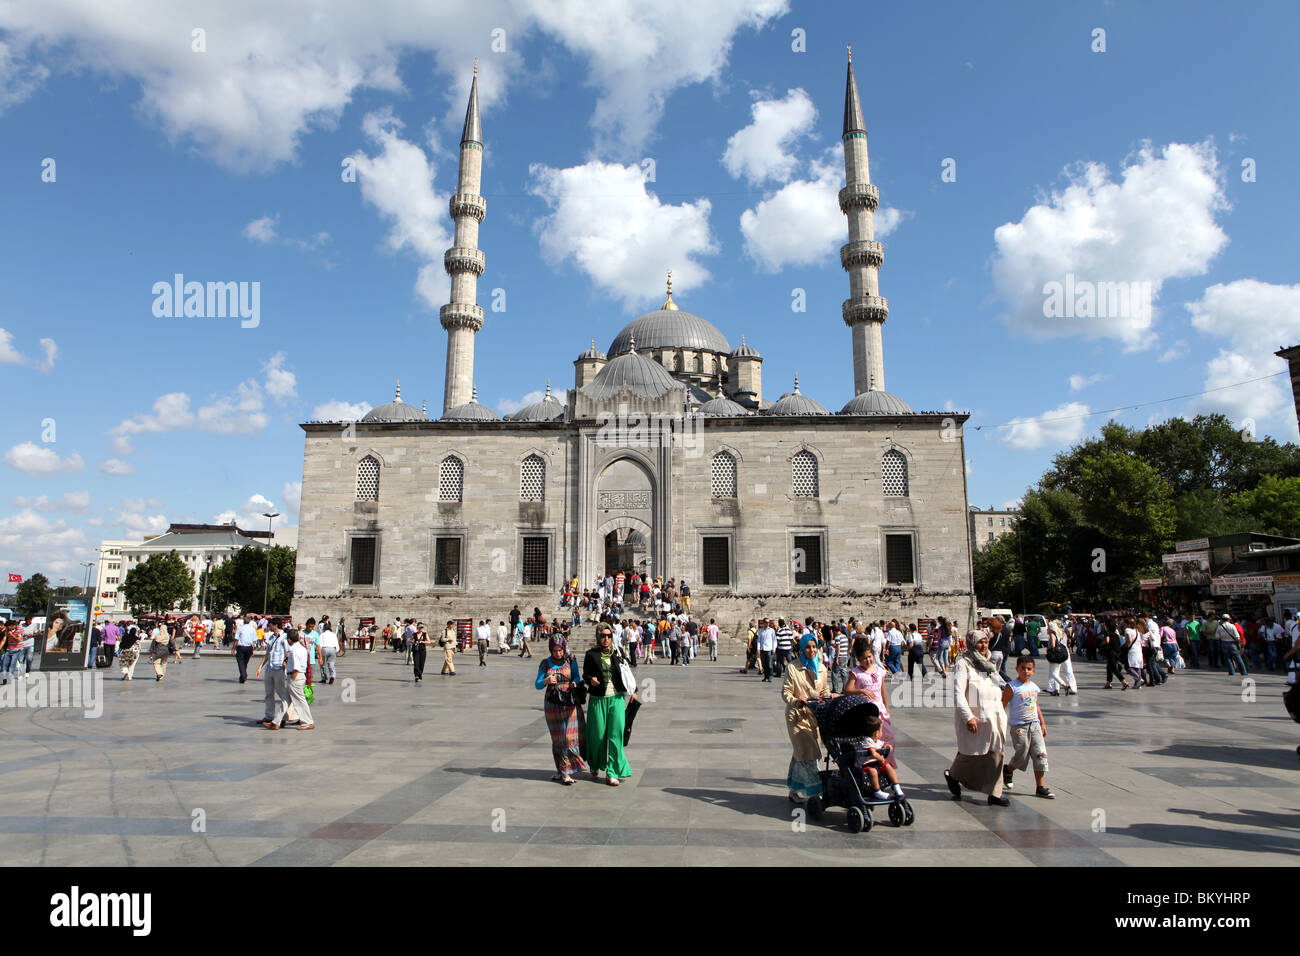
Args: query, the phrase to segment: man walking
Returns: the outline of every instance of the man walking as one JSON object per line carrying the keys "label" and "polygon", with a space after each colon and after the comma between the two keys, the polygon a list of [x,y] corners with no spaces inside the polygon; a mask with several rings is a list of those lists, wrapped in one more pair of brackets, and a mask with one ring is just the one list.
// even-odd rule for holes
{"label": "man walking", "polygon": [[288,689],[285,670],[288,654],[289,646],[278,622],[272,622],[266,655],[255,673],[255,677],[264,680],[265,700],[264,717],[259,724],[273,730],[280,729],[288,704]]}
{"label": "man walking", "polygon": [[832,693],[841,693],[847,684],[850,646],[850,641],[847,629],[841,627],[835,629],[830,646],[833,657],[830,675]]}
{"label": "man walking", "polygon": [[491,642],[491,627],[487,620],[481,620],[476,633],[479,655],[479,663],[480,667],[487,667],[487,655]]}
{"label": "man walking", "polygon": [[1234,662],[1239,668],[1242,676],[1247,676],[1246,666],[1240,650],[1240,635],[1235,626],[1231,614],[1224,613],[1215,631],[1215,636],[1220,644],[1220,653],[1225,663],[1230,677],[1234,674],[1233,666]]}
{"label": "man walking", "polygon": [[773,674],[773,655],[776,650],[777,644],[776,633],[767,619],[759,620],[759,628],[757,634],[757,643],[763,676],[762,682],[770,682]]}
{"label": "man walking", "polygon": [[234,650],[236,658],[240,684],[245,683],[247,678],[247,667],[254,650],[257,638],[257,630],[253,615],[247,614],[235,632],[235,645]]}
{"label": "man walking", "polygon": [[305,695],[306,673],[310,657],[307,647],[296,632],[290,632],[289,641],[287,670],[289,695],[298,716],[300,730],[314,730],[315,724]]}
{"label": "man walking", "polygon": [[773,669],[774,676],[781,677],[787,663],[790,659],[792,649],[794,645],[794,630],[788,626],[784,618],[778,618],[778,626],[775,632],[776,638],[776,660]]}

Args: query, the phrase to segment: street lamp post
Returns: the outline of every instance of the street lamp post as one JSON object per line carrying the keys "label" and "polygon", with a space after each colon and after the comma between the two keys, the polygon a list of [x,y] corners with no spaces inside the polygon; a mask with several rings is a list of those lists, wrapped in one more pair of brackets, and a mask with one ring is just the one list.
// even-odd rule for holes
{"label": "street lamp post", "polygon": [[273,537],[272,532],[273,519],[279,516],[279,513],[263,513],[263,516],[268,518],[268,531],[267,554],[266,569],[264,579],[264,590],[263,615],[267,615],[270,612],[267,606],[269,586],[269,572]]}
{"label": "street lamp post", "polygon": [[80,562],[81,566],[86,568],[85,581],[85,594],[88,604],[91,603],[90,588],[90,569],[95,566],[95,562]]}

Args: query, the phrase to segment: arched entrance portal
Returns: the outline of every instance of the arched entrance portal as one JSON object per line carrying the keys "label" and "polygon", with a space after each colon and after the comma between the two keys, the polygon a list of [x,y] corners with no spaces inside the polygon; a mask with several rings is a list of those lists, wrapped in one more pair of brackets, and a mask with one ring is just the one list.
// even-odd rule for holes
{"label": "arched entrance portal", "polygon": [[656,573],[653,529],[656,521],[654,484],[648,471],[641,463],[629,458],[620,458],[608,464],[595,479],[595,533],[592,537],[593,552],[591,565],[598,574],[638,571],[643,575]]}

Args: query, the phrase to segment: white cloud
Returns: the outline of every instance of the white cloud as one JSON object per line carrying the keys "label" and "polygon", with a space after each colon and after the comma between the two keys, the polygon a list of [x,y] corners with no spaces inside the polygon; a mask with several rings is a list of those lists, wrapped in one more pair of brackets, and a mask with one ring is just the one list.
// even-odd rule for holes
{"label": "white cloud", "polygon": [[70,473],[78,473],[84,469],[84,463],[80,455],[75,451],[66,457],[62,457],[52,448],[27,441],[11,447],[4,455],[3,460],[5,464],[17,470],[39,477],[47,477],[59,472]]}
{"label": "white cloud", "polygon": [[[826,151],[821,158],[810,163],[808,178],[791,181],[741,214],[740,223],[746,252],[764,271],[775,272],[786,266],[804,266],[835,261],[835,253],[848,237],[847,221],[838,206],[838,194],[843,182],[841,149],[837,146]],[[883,239],[913,213],[890,207],[881,207],[874,216],[873,231],[876,239]]]}
{"label": "white cloud", "polygon": [[1284,376],[1253,382],[1287,368],[1285,361],[1272,354],[1280,347],[1300,342],[1300,285],[1275,285],[1248,278],[1208,287],[1200,299],[1186,304],[1193,326],[1203,333],[1227,340],[1228,346],[1206,365],[1205,388],[1244,382],[1250,383],[1196,397],[1190,407],[1193,412],[1222,412],[1236,422],[1253,421],[1258,433],[1269,431],[1286,441],[1296,437],[1296,424],[1291,393]]}
{"label": "white cloud", "polygon": [[452,244],[452,236],[447,227],[447,193],[436,192],[434,186],[435,166],[421,147],[402,138],[399,134],[404,125],[387,109],[369,114],[363,119],[363,128],[368,138],[381,148],[373,158],[358,150],[350,158],[355,162],[363,199],[377,209],[392,225],[385,242],[392,251],[411,249],[422,262],[416,282],[417,292],[428,306],[435,309],[448,302],[450,285],[443,269],[443,254]]}
{"label": "white cloud", "polygon": [[965,473],[968,475],[972,474],[973,470],[973,460],[970,458],[965,458]]}
{"label": "white cloud", "polygon": [[770,180],[785,184],[794,174],[800,161],[789,148],[794,140],[811,132],[817,112],[808,94],[802,89],[789,89],[784,99],[759,100],[751,106],[752,122],[731,136],[722,158],[723,164],[733,178],[742,178],[758,186]]}
{"label": "white cloud", "polygon": [[296,517],[300,509],[302,488],[302,482],[285,482],[282,488],[282,496],[286,513],[292,517]]}
{"label": "white cloud", "polygon": [[513,413],[543,400],[545,393],[541,390],[536,390],[525,394],[521,399],[499,398],[497,404],[497,409],[502,416]]}
{"label": "white cloud", "polygon": [[330,400],[315,407],[309,416],[309,420],[326,422],[337,421],[358,421],[373,407],[366,402],[349,403],[343,400]]}
{"label": "white cloud", "polygon": [[280,404],[297,397],[296,392],[296,377],[294,373],[283,368],[285,357],[284,352],[278,352],[265,362],[263,366],[263,371],[266,376],[264,386],[267,393]]}
{"label": "white cloud", "polygon": [[57,499],[51,500],[45,495],[29,498],[23,496],[15,497],[11,502],[15,507],[30,508],[39,512],[48,513],[65,511],[70,512],[84,512],[88,510],[90,505],[90,491],[66,492]]}
{"label": "white cloud", "polygon": [[561,170],[537,164],[530,167],[530,191],[544,200],[552,212],[536,223],[542,255],[555,266],[573,262],[603,291],[621,300],[629,308],[661,297],[667,269],[672,269],[675,292],[697,287],[710,276],[697,258],[717,251],[709,226],[711,203],[706,199],[678,205],[666,205],[646,189],[645,175],[640,167],[595,161]]}
{"label": "white cloud", "polygon": [[1081,375],[1076,373],[1069,376],[1068,383],[1071,390],[1078,391],[1110,377],[1107,373],[1098,373],[1088,376]]}
{"label": "white cloud", "polygon": [[110,443],[110,451],[115,455],[129,455],[134,451],[133,444],[130,435],[122,434],[113,437]]}
{"label": "white cloud", "polygon": [[[1166,280],[1202,274],[1229,240],[1214,218],[1227,207],[1212,141],[1198,144],[1168,144],[1158,154],[1148,143],[1123,165],[1119,181],[1112,180],[1106,166],[1092,162],[1066,171],[1070,184],[1029,209],[1019,222],[1007,222],[994,231],[996,250],[992,272],[1001,297],[1011,306],[1004,319],[1012,329],[1036,339],[1072,335],[1119,341],[1130,352],[1153,345],[1154,305]],[[1149,283],[1151,309],[1112,309],[1107,316],[1091,318],[1047,318],[1044,313],[1046,283],[1066,283],[1068,274],[1090,283]]]}
{"label": "white cloud", "polygon": [[51,372],[58,354],[58,347],[53,339],[46,337],[39,340],[42,351],[42,359],[27,358],[15,348],[12,342],[12,333],[0,327],[0,363],[30,365],[43,372]]}
{"label": "white cloud", "polygon": [[261,431],[269,421],[269,417],[263,410],[262,390],[256,382],[249,380],[239,384],[234,394],[216,397],[211,403],[199,409],[195,417],[195,424],[200,430],[228,434],[252,434]]}
{"label": "white cloud", "polygon": [[1004,502],[1001,509],[1005,511],[1018,510],[1023,506],[1023,499],[1020,498],[1009,500]]}
{"label": "white cloud", "polygon": [[1156,361],[1163,363],[1176,360],[1188,354],[1189,348],[1188,343],[1184,339],[1179,339],[1172,344],[1169,348],[1162,352]]}
{"label": "white cloud", "polygon": [[[597,13],[587,0],[480,0],[473,4],[413,4],[403,0],[339,0],[317,15],[303,16],[301,5],[283,0],[240,1],[205,8],[197,19],[193,6],[162,0],[138,0],[127,17],[95,0],[63,0],[49,3],[0,5],[0,106],[26,99],[53,69],[64,72],[86,71],[140,91],[140,110],[167,134],[232,169],[260,169],[294,158],[301,140],[312,131],[333,129],[348,103],[365,91],[405,92],[398,69],[403,61],[425,65],[428,53],[448,90],[448,119],[464,110],[469,57],[481,54],[480,95],[484,108],[504,96],[508,79],[518,75],[536,84],[540,70],[528,68],[520,55],[529,36],[540,33],[587,66],[587,84],[598,90],[591,124],[602,148],[637,156],[658,122],[670,92],[684,85],[718,79],[738,30],[760,29],[787,9],[787,0],[720,0],[707,4],[659,0],[606,0]],[[191,33],[199,19],[206,32],[206,53],[193,52]],[[498,27],[507,51],[488,57]]]}
{"label": "white cloud", "polygon": [[121,508],[115,510],[115,523],[123,529],[123,538],[142,538],[147,535],[158,534],[166,531],[170,523],[162,512],[150,515],[148,510],[162,508],[162,502],[156,499],[146,497],[133,499],[123,499]]}
{"label": "white cloud", "polygon": [[82,529],[73,527],[63,520],[52,520],[29,508],[0,519],[0,564],[11,570],[29,569],[27,573],[42,571],[57,585],[60,577],[66,576],[70,583],[81,584],[85,574],[78,564],[79,560],[88,560],[90,547]]}
{"label": "white cloud", "polygon": [[1036,418],[1015,418],[1007,425],[1000,427],[999,441],[1010,447],[1022,450],[1031,450],[1043,447],[1061,447],[1078,441],[1086,429],[1086,417],[1090,411],[1089,405],[1071,401],[1051,410]]}
{"label": "white cloud", "polygon": [[266,513],[275,513],[279,511],[271,500],[263,495],[255,493],[242,504],[213,516],[211,523],[218,524],[227,524],[233,522],[243,530],[265,530],[269,520],[262,515]]}
{"label": "white cloud", "polygon": [[190,397],[185,393],[178,392],[164,394],[153,402],[153,414],[139,414],[122,422],[110,431],[109,435],[128,435],[143,432],[158,432],[187,427],[193,424],[194,416],[190,408]]}
{"label": "white cloud", "polygon": [[278,223],[278,214],[274,216],[265,216],[249,222],[243,231],[244,237],[257,242],[268,243],[277,238],[276,228]]}
{"label": "white cloud", "polygon": [[117,458],[111,458],[98,465],[99,470],[107,474],[117,476],[129,475],[134,473],[134,468],[130,463]]}

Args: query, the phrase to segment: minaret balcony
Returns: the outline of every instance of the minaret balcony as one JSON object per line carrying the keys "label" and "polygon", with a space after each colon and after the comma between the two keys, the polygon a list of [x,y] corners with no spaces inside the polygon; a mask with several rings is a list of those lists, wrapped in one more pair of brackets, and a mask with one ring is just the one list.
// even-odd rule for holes
{"label": "minaret balcony", "polygon": [[864,208],[873,211],[878,207],[879,191],[877,186],[871,183],[853,183],[840,190],[838,195],[839,203],[842,213],[847,214],[854,209]]}
{"label": "minaret balcony", "polygon": [[849,242],[841,247],[840,254],[842,266],[845,270],[864,265],[875,267],[881,266],[883,259],[883,247],[880,242],[873,240],[859,240]]}
{"label": "minaret balcony", "polygon": [[886,298],[878,296],[862,296],[845,300],[842,305],[842,312],[845,323],[850,326],[865,322],[884,322],[889,314],[888,302]]}
{"label": "minaret balcony", "polygon": [[484,310],[475,304],[459,303],[453,302],[440,308],[440,319],[442,327],[447,330],[466,328],[476,333],[481,330],[484,322]]}
{"label": "minaret balcony", "polygon": [[472,193],[459,192],[452,195],[449,201],[449,211],[452,219],[457,219],[463,216],[470,216],[480,223],[484,220],[486,212],[486,200],[482,196]]}
{"label": "minaret balcony", "polygon": [[481,250],[469,247],[454,247],[447,250],[444,256],[444,265],[449,276],[464,273],[472,273],[476,276],[481,276],[485,269],[485,255]]}

